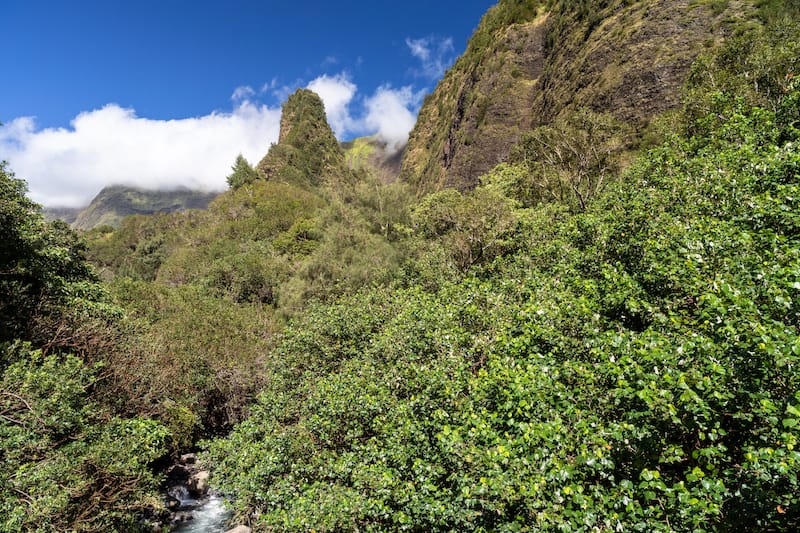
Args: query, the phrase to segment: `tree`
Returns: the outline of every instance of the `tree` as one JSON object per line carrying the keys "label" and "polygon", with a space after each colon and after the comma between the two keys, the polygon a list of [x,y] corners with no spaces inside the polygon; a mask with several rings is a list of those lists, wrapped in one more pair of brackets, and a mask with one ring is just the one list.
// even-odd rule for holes
{"label": "tree", "polygon": [[[62,222],[45,223],[38,206],[25,196],[26,186],[22,180],[16,179],[5,162],[0,162],[0,343],[24,337],[41,345],[42,336],[52,340],[51,328],[41,323],[58,321],[64,302],[82,295],[100,291],[91,267],[85,262],[84,253],[85,247],[72,230]],[[43,335],[34,335],[33,329],[43,329]]]}
{"label": "tree", "polygon": [[609,115],[596,113],[582,108],[565,120],[558,120],[549,126],[542,126],[524,134],[512,151],[511,162],[525,165],[530,171],[531,188],[538,201],[558,201],[585,211],[588,200],[601,192],[612,177],[617,175],[620,167],[620,154],[624,148],[624,128]]}
{"label": "tree", "polygon": [[138,530],[134,512],[151,504],[158,480],[152,473],[149,465],[164,454],[168,431],[156,421],[138,418],[122,419],[113,416],[89,395],[97,380],[98,367],[87,367],[75,356],[45,356],[22,343],[10,348],[3,357],[19,360],[0,373],[0,526],[1,531],[76,531],[89,532]]}
{"label": "tree", "polygon": [[227,177],[227,182],[232,189],[237,189],[243,185],[250,183],[258,179],[259,175],[258,173],[240,153],[236,159],[235,163],[232,167],[233,173]]}
{"label": "tree", "polygon": [[84,256],[84,244],[64,222],[45,223],[39,207],[25,196],[26,184],[15,178],[4,162],[0,162],[0,531],[137,531],[136,514],[153,503],[158,484],[149,465],[165,454],[168,430],[156,421],[139,418],[120,418],[115,411],[100,401],[108,391],[100,392],[102,362],[93,364],[113,350],[120,310],[108,303],[107,295]]}
{"label": "tree", "polygon": [[412,213],[412,225],[422,238],[440,241],[449,255],[461,272],[465,273],[474,265],[488,262],[507,251],[509,244],[509,238],[513,233],[517,224],[517,217],[513,209],[513,202],[501,194],[486,187],[480,187],[465,195],[449,188],[429,195],[422,200]]}

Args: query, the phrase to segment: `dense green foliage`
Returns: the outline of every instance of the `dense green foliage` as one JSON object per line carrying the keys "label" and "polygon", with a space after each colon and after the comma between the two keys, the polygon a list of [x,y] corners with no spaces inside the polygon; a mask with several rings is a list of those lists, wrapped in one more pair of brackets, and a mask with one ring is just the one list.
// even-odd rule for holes
{"label": "dense green foliage", "polygon": [[37,212],[38,207],[25,197],[25,184],[12,175],[3,161],[0,165],[0,346],[17,338],[30,338],[42,343],[49,341],[62,315],[70,313],[63,305],[72,302],[87,307],[100,289],[93,284],[95,279],[90,268],[83,259],[83,246],[64,223],[46,223]]}
{"label": "dense green foliage", "polygon": [[232,168],[233,172],[226,178],[228,185],[232,188],[238,188],[246,184],[254,182],[259,176],[257,172],[241,154],[239,154]]}
{"label": "dense green foliage", "polygon": [[86,390],[94,384],[96,369],[88,368],[76,357],[42,356],[40,352],[30,352],[22,346],[4,353],[21,359],[4,370],[0,386],[0,440],[2,463],[0,471],[0,527],[4,531],[83,531],[136,530],[135,514],[144,504],[159,505],[151,492],[158,486],[149,465],[164,454],[167,430],[153,420],[112,418],[102,406],[89,398]]}
{"label": "dense green foliage", "polygon": [[[255,170],[240,156],[229,179],[230,188],[202,211],[127,217],[118,228],[101,226],[85,234],[89,248],[63,224],[47,224],[4,164],[0,176],[0,529],[12,531],[137,531],[142,514],[162,510],[156,465],[202,443],[217,486],[232,499],[238,518],[260,531],[539,531],[794,531],[800,527],[800,390],[797,369],[800,357],[800,84],[796,82],[798,30],[792,7],[763,0],[724,44],[701,56],[689,73],[682,109],[663,116],[645,130],[577,104],[555,109],[548,124],[515,131],[504,162],[480,177],[469,192],[446,188],[416,199],[404,182],[388,185],[375,139],[352,142],[345,153],[330,131],[320,97],[301,89],[284,106],[280,138]],[[594,31],[610,33],[607,21],[642,9],[661,10],[656,2],[504,1],[490,11],[470,44],[467,59],[485,58],[480,76],[496,68],[520,83],[505,84],[502,77],[428,111],[452,125],[466,108],[504,116],[530,99],[518,90],[530,81],[512,71],[527,68],[496,37],[507,32],[521,47],[527,31],[544,29],[543,7],[551,10],[548,31],[582,30],[564,43],[567,50]],[[480,143],[495,127],[435,139],[460,150]],[[697,1],[691,9],[723,15],[740,4]]]}
{"label": "dense green foliage", "polygon": [[208,453],[221,487],[233,496],[243,518],[257,512],[256,527],[269,530],[604,530],[681,531],[746,529],[793,531],[800,525],[798,493],[800,418],[800,389],[796,369],[800,359],[800,238],[798,217],[800,86],[787,83],[774,109],[753,106],[742,98],[718,92],[708,97],[709,113],[686,124],[691,136],[674,135],[640,157],[619,183],[587,204],[585,211],[572,215],[564,204],[511,209],[517,198],[505,198],[507,216],[496,216],[505,179],[491,175],[470,195],[442,191],[425,199],[416,210],[412,228],[454,255],[438,256],[441,265],[463,257],[463,242],[476,242],[469,218],[484,220],[482,231],[502,235],[505,244],[483,261],[465,263],[467,276],[424,288],[364,291],[330,306],[315,307],[282,335],[269,370],[273,377],[248,418],[227,439],[211,442]]}
{"label": "dense green foliage", "polygon": [[4,165],[0,166],[0,370],[0,528],[4,531],[82,531],[137,530],[136,513],[158,502],[151,496],[157,484],[150,465],[164,454],[168,433],[160,423],[138,417],[124,417],[102,402],[98,378],[102,370],[102,361],[122,311],[109,304],[104,290],[83,257],[83,244],[63,223],[45,223],[38,208],[24,197],[25,187]]}

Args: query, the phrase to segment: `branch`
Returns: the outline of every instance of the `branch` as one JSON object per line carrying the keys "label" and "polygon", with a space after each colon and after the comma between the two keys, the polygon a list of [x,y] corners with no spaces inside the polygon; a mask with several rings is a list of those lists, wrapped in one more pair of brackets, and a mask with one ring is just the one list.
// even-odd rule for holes
{"label": "branch", "polygon": [[21,496],[22,500],[24,500],[30,507],[34,507],[35,506],[34,501],[32,496],[21,490],[14,488],[11,489],[11,490]]}
{"label": "branch", "polygon": [[18,425],[24,427],[27,425],[23,422],[12,418],[3,414],[0,414],[0,418],[2,418],[12,423],[13,424]]}
{"label": "branch", "polygon": [[5,391],[1,391],[0,394],[10,397],[14,398],[22,402],[29,411],[34,412],[34,411],[28,402],[22,397],[14,393],[9,392]]}

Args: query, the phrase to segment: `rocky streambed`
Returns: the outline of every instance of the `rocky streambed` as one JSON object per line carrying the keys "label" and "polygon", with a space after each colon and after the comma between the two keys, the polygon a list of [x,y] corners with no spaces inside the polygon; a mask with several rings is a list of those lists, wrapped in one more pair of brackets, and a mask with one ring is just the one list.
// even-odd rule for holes
{"label": "rocky streambed", "polygon": [[165,471],[166,479],[165,506],[167,511],[152,523],[154,531],[160,531],[165,527],[169,527],[171,531],[179,533],[250,533],[250,529],[245,526],[238,526],[231,529],[230,522],[232,514],[224,505],[222,496],[209,489],[209,472],[202,468],[194,454],[185,454]]}

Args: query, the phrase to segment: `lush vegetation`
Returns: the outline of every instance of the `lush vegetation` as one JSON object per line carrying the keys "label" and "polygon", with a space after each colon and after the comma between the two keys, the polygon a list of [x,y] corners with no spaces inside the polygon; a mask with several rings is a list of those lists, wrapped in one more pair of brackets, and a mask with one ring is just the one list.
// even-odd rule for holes
{"label": "lush vegetation", "polygon": [[[799,34],[793,12],[765,0],[758,21],[696,61],[686,82],[682,106],[643,129],[581,106],[518,135],[506,161],[484,174],[473,190],[440,189],[418,198],[404,183],[384,184],[378,146],[362,139],[342,151],[328,126],[320,98],[301,89],[285,104],[280,139],[255,169],[241,156],[234,163],[227,190],[202,211],[127,217],[118,228],[98,227],[79,237],[62,223],[47,223],[5,164],[0,167],[0,531],[137,531],[143,515],[160,510],[158,464],[199,444],[217,487],[230,497],[238,518],[260,531],[356,530],[477,531],[794,531],[800,527],[800,306],[800,85],[796,80]],[[534,2],[502,2],[488,14],[469,53],[493,56],[490,36],[537,16]],[[593,17],[588,2],[549,2],[585,25]]]}
{"label": "lush vegetation", "polygon": [[[268,178],[238,157],[229,180],[231,189],[211,203],[207,211],[128,217],[117,230],[104,226],[87,233],[90,260],[99,267],[116,302],[127,310],[124,337],[109,357],[108,382],[113,382],[120,407],[158,418],[170,428],[174,447],[190,447],[198,437],[223,433],[242,418],[258,390],[271,379],[268,367],[275,335],[290,317],[298,316],[311,301],[328,301],[366,286],[389,282],[396,277],[403,254],[397,241],[404,230],[406,195],[403,185],[387,186],[367,170],[367,161],[354,170],[345,165],[342,150],[335,144],[330,157],[320,158],[320,146],[332,137],[318,96],[300,91],[286,104],[281,133],[282,142],[272,147],[266,158],[275,174]],[[310,157],[322,166],[338,161],[329,174],[316,175],[321,169],[303,164]],[[281,161],[274,155],[285,148],[295,154],[290,161]]]}
{"label": "lush vegetation", "polygon": [[[638,157],[620,182],[584,203],[530,201],[530,189],[517,187],[525,168],[503,166],[483,178],[483,184],[469,195],[446,190],[427,197],[413,209],[409,230],[422,241],[405,267],[412,280],[406,288],[365,290],[330,305],[315,306],[282,334],[268,368],[272,378],[246,420],[227,438],[207,444],[220,488],[234,496],[238,511],[265,530],[621,530],[662,531],[796,530],[800,519],[798,496],[800,401],[798,390],[800,258],[798,220],[800,87],[784,74],[781,91],[747,97],[694,83],[684,120],[670,119],[681,130]],[[745,59],[764,50],[746,52],[735,41],[723,51]],[[719,64],[713,74],[726,75],[728,67]]]}
{"label": "lush vegetation", "polygon": [[123,310],[113,306],[83,257],[83,247],[75,235],[62,223],[45,223],[37,207],[24,197],[25,187],[4,164],[0,165],[0,359],[0,528],[4,531],[88,531],[133,530],[136,526],[136,513],[156,503],[152,496],[157,484],[150,465],[167,451],[168,429],[154,420],[128,416],[103,401],[101,382],[107,337],[113,335]]}
{"label": "lush vegetation", "polygon": [[241,187],[243,185],[254,182],[259,177],[258,173],[241,154],[239,154],[232,168],[232,173],[228,176],[226,180],[229,186],[234,189]]}

